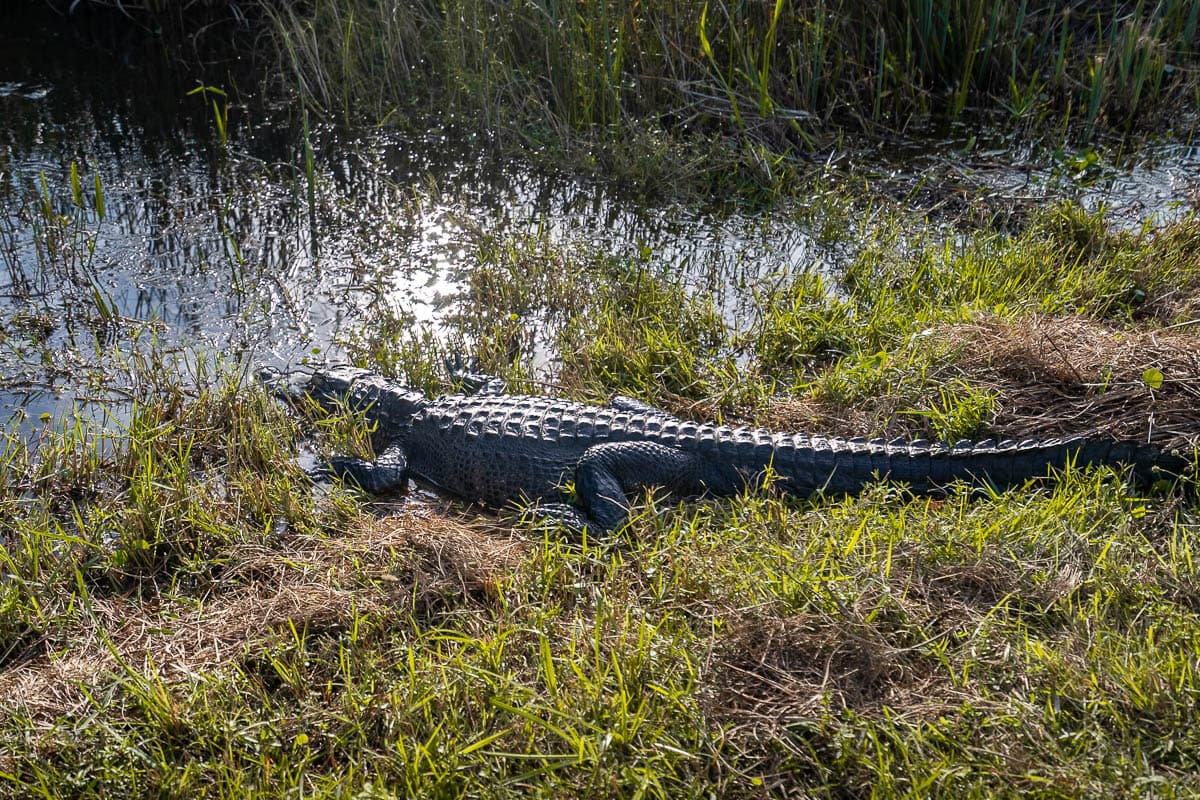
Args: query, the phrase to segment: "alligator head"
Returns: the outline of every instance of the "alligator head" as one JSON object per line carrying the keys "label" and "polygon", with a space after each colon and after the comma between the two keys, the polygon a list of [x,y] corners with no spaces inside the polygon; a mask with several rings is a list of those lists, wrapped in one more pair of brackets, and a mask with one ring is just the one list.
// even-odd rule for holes
{"label": "alligator head", "polygon": [[339,409],[364,412],[394,425],[402,423],[420,412],[429,402],[422,393],[402,389],[373,372],[348,365],[334,365],[315,369],[306,369],[283,372],[270,367],[261,367],[257,373],[259,380],[276,396],[294,405],[313,402],[330,412]]}

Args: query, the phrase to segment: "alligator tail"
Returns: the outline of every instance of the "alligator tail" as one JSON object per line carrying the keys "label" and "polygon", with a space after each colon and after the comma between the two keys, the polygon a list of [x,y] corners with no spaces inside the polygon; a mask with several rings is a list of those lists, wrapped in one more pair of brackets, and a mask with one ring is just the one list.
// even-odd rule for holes
{"label": "alligator tail", "polygon": [[818,490],[837,494],[857,492],[880,477],[902,483],[918,494],[935,491],[958,481],[1004,489],[1073,465],[1129,468],[1135,482],[1148,484],[1160,478],[1172,479],[1187,472],[1194,460],[1186,455],[1137,442],[1101,437],[1082,436],[1073,438],[1026,441],[964,441],[951,446],[919,440],[808,440],[796,443],[793,467],[782,472],[794,489],[804,495]]}

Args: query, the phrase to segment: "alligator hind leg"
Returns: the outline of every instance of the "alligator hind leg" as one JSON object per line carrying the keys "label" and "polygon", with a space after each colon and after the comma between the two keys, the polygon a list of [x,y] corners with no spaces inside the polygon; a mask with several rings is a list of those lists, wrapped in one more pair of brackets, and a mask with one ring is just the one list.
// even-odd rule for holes
{"label": "alligator hind leg", "polygon": [[649,486],[662,486],[691,493],[702,490],[696,477],[701,457],[653,442],[633,441],[604,443],[588,448],[578,462],[575,472],[575,488],[579,503],[604,532],[612,531],[628,521],[629,508],[626,492]]}
{"label": "alligator hind leg", "polygon": [[372,494],[382,494],[403,486],[407,479],[407,456],[402,447],[394,445],[385,449],[374,462],[350,457],[333,457],[328,463],[326,471],[337,476],[346,482],[351,483]]}

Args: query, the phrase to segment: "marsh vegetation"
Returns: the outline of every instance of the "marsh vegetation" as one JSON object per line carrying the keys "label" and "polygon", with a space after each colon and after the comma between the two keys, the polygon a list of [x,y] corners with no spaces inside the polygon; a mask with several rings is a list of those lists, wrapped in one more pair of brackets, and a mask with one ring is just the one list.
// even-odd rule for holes
{"label": "marsh vegetation", "polygon": [[[655,491],[636,497],[633,520],[610,539],[579,538],[526,521],[520,507],[480,510],[422,489],[378,499],[307,478],[305,462],[367,446],[361,418],[291,414],[246,377],[255,364],[348,359],[435,393],[455,388],[444,359],[463,356],[518,389],[596,402],[625,393],[683,416],[837,435],[1030,438],[1100,431],[1194,453],[1200,431],[1200,248],[1195,145],[1198,2],[1063,4],[1049,10],[1012,2],[808,3],[371,3],[85,3],[62,22],[31,9],[0,37],[13,79],[0,87],[0,402],[12,418],[0,434],[0,790],[6,796],[629,797],[1185,797],[1200,794],[1200,514],[1193,475],[1134,489],[1115,470],[1072,470],[1001,494],[916,497],[885,481],[858,498],[784,498],[768,488],[731,499],[686,501]],[[219,53],[212,36],[261,60],[247,73]],[[180,63],[167,50],[179,34],[202,59]],[[85,43],[74,58],[34,58],[66,41]]]}
{"label": "marsh vegetation", "polygon": [[312,106],[347,122],[424,121],[430,108],[475,122],[498,138],[618,175],[655,192],[664,179],[687,180],[716,191],[787,190],[798,155],[827,150],[833,142],[931,129],[959,119],[983,117],[1026,137],[1054,142],[1104,131],[1152,130],[1195,121],[1177,116],[1181,106],[1197,106],[1195,43],[1200,16],[1193,2],[1041,4],[995,0],[928,0],[882,3],[836,0],[613,2],[511,4],[486,0],[456,0],[448,4],[409,0],[383,8],[354,0],[299,9],[287,6],[271,12],[290,70],[284,79]]}

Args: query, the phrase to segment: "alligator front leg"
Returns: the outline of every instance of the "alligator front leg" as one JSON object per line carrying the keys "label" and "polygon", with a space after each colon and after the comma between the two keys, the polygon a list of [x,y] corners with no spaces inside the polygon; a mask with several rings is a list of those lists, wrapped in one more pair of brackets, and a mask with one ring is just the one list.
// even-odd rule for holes
{"label": "alligator front leg", "polygon": [[330,459],[326,468],[328,472],[336,475],[344,481],[351,483],[372,494],[381,494],[403,486],[407,479],[407,468],[408,458],[404,449],[399,445],[392,445],[384,450],[374,462],[348,457],[335,457]]}

